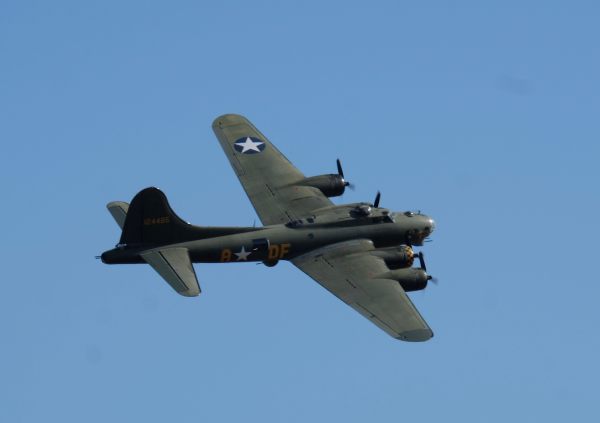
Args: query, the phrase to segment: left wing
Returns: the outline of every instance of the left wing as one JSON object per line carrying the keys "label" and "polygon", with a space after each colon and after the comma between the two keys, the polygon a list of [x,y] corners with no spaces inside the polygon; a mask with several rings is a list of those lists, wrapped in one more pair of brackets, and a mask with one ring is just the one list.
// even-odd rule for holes
{"label": "left wing", "polygon": [[216,118],[212,127],[229,161],[263,224],[267,225],[284,223],[312,215],[313,210],[334,205],[318,188],[294,185],[306,178],[255,126],[243,116],[232,114],[228,114]]}
{"label": "left wing", "polygon": [[297,257],[291,262],[336,296],[393,337],[406,341],[426,341],[432,337],[433,333],[412,303],[398,282],[381,276],[390,271],[382,259],[370,254],[375,249],[371,240],[354,240],[327,246]]}

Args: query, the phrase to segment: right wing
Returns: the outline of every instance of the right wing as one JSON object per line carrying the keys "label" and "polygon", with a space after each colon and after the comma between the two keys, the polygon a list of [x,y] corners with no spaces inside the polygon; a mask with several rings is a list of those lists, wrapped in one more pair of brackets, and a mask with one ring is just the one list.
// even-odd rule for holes
{"label": "right wing", "polygon": [[263,224],[267,225],[283,223],[310,216],[313,210],[334,205],[318,188],[294,185],[306,178],[266,137],[243,116],[232,114],[228,114],[216,118],[212,127],[229,161]]}
{"label": "right wing", "polygon": [[390,271],[384,260],[369,253],[375,249],[371,240],[354,240],[327,246],[297,257],[291,261],[295,265],[340,299],[394,338],[406,341],[426,341],[432,337],[433,333],[397,281],[383,278],[380,276]]}

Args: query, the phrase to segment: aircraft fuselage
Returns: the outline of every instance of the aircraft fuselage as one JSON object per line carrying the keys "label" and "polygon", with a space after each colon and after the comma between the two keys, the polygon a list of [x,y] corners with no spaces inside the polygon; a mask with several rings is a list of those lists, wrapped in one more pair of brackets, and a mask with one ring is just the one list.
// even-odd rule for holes
{"label": "aircraft fuselage", "polygon": [[[433,231],[434,225],[433,220],[424,215],[395,214],[394,220],[372,219],[374,218],[343,219],[335,222],[323,223],[298,222],[297,224],[281,224],[255,228],[240,227],[239,233],[194,240],[168,245],[170,247],[182,247],[188,249],[191,262],[198,263],[266,262],[264,264],[275,264],[279,260],[287,260],[324,246],[355,239],[370,239],[378,249],[405,244],[422,245],[423,240]],[[102,254],[102,261],[109,264],[146,263],[139,254],[143,251],[148,251],[149,245],[137,248],[133,245],[119,246]],[[218,233],[220,228],[210,228],[211,232]],[[165,248],[164,244],[157,244],[155,248]]]}

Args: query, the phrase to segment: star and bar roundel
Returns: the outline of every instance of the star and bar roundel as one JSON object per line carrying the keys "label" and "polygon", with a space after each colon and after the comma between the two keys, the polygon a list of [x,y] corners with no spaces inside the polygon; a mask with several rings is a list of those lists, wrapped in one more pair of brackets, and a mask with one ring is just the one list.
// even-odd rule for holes
{"label": "star and bar roundel", "polygon": [[251,137],[247,137],[241,138],[234,142],[234,146],[235,150],[243,154],[256,154],[260,153],[264,150],[266,146],[265,142],[255,137]]}

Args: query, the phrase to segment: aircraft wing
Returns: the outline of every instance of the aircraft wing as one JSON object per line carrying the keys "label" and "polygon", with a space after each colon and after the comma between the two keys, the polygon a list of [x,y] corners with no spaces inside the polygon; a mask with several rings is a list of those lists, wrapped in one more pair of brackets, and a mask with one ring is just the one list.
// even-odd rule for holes
{"label": "aircraft wing", "polygon": [[406,341],[426,341],[432,337],[433,333],[397,281],[383,278],[379,276],[389,272],[384,260],[369,253],[375,249],[371,240],[353,240],[323,247],[292,259],[291,262],[336,296],[393,337]]}
{"label": "aircraft wing", "polygon": [[228,159],[258,215],[264,225],[278,224],[300,219],[311,215],[313,210],[334,204],[318,189],[311,187],[294,185],[306,177],[257,129],[244,116],[229,114],[219,117],[214,121],[212,127]]}

